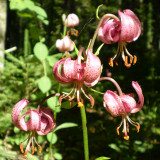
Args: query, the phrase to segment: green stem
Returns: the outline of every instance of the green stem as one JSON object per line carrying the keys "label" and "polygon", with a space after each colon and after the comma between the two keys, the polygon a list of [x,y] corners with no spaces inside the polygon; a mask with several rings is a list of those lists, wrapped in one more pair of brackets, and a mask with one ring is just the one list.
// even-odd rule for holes
{"label": "green stem", "polygon": [[67,27],[68,26],[64,25],[63,33],[63,37],[62,38],[66,36],[67,28]]}
{"label": "green stem", "polygon": [[86,115],[85,111],[85,107],[84,106],[80,108],[82,123],[83,133],[83,137],[84,151],[85,160],[89,160],[89,152],[88,143],[88,139],[87,124]]}
{"label": "green stem", "polygon": [[[49,153],[48,160],[49,160],[52,152],[52,143],[50,143],[49,149]],[[61,88],[61,84],[59,82],[58,87],[58,93],[60,93]],[[56,115],[56,110],[55,110],[54,114],[54,118],[56,121],[56,117],[57,113]],[[51,139],[53,139],[53,135],[54,131],[52,133]],[[56,98],[56,107],[57,105],[58,100]]]}

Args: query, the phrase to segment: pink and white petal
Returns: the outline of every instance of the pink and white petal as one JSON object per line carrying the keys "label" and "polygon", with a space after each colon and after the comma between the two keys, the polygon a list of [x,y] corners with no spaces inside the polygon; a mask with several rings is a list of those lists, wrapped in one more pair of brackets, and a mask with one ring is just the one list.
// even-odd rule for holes
{"label": "pink and white petal", "polygon": [[112,116],[116,117],[118,116],[126,113],[122,102],[119,96],[115,93],[109,90],[107,90],[106,93],[105,93],[103,98],[104,102],[104,106],[106,110],[110,113],[111,113]]}
{"label": "pink and white petal", "polygon": [[120,41],[127,42],[132,42],[134,38],[134,22],[131,17],[124,13],[119,10],[118,13],[121,19],[121,28]]}
{"label": "pink and white petal", "polygon": [[47,108],[45,108],[40,111],[41,113],[41,130],[36,132],[38,133],[36,134],[41,135],[45,135],[54,130],[56,126],[56,121],[54,119],[54,115],[51,109]]}
{"label": "pink and white petal", "polygon": [[19,128],[19,121],[20,115],[24,108],[28,105],[29,101],[26,99],[22,99],[22,100],[15,104],[15,105],[12,111],[12,121],[15,126]]}
{"label": "pink and white petal", "polygon": [[133,110],[136,106],[136,102],[134,98],[128,95],[122,95],[124,96],[120,96],[122,102],[124,106],[126,112],[128,113],[132,112],[130,111]]}
{"label": "pink and white petal", "polygon": [[135,24],[135,28],[134,41],[137,40],[141,33],[141,24],[139,19],[138,18],[131,10],[128,9],[123,12],[130,16],[133,20]]}
{"label": "pink and white petal", "polygon": [[60,74],[59,71],[59,70],[61,66],[62,65],[63,65],[68,58],[66,59],[62,59],[58,61],[54,64],[53,70],[53,74],[56,80],[60,83],[65,84],[70,83],[74,80],[70,79],[67,78],[67,76],[66,78],[64,74]]}
{"label": "pink and white petal", "polygon": [[88,83],[84,81],[84,85],[87,87],[92,87],[98,83],[100,76],[96,79],[96,80],[91,83]]}
{"label": "pink and white petal", "polygon": [[140,111],[144,104],[144,98],[141,87],[140,86],[138,83],[139,82],[136,82],[132,81],[132,85],[133,87],[136,91],[138,95],[139,99],[139,100],[135,108],[131,110],[131,113],[135,113],[139,111],[139,109]]}
{"label": "pink and white petal", "polygon": [[86,65],[84,73],[84,78],[83,80],[87,83],[91,83],[95,81],[100,76],[101,72],[101,62],[99,58],[93,54],[89,48],[88,48],[87,52],[87,56]]}
{"label": "pink and white petal", "polygon": [[67,58],[65,62],[63,68],[64,66],[63,71],[64,69],[64,74],[67,79],[72,79],[73,81],[76,74],[75,71],[76,70],[75,65],[76,60],[71,60],[71,58]]}
{"label": "pink and white petal", "polygon": [[[24,130],[25,131],[35,131],[40,130],[40,115],[38,111],[36,110],[29,110],[29,111],[22,115],[19,121],[19,125],[20,129]],[[28,114],[30,116],[28,122],[25,121],[25,119]]]}
{"label": "pink and white petal", "polygon": [[115,25],[119,26],[118,25],[115,20],[112,19],[108,21],[103,27],[103,32],[105,39],[107,43],[107,44],[111,44],[117,42],[119,39],[119,34],[120,36],[119,30],[118,32],[116,28],[119,28],[115,26]]}

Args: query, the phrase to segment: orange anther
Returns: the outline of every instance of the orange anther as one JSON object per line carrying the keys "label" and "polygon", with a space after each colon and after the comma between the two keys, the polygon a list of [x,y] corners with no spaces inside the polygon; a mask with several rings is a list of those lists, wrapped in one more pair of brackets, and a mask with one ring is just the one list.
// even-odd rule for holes
{"label": "orange anther", "polygon": [[20,144],[20,149],[23,154],[24,152],[22,142]]}
{"label": "orange anther", "polygon": [[128,68],[131,67],[131,64],[128,63],[128,56],[125,56],[125,61],[124,65]]}
{"label": "orange anther", "polygon": [[31,147],[32,152],[30,153],[34,154],[35,150],[34,146]]}
{"label": "orange anther", "polygon": [[69,36],[69,32],[71,31],[67,31],[67,36]]}
{"label": "orange anther", "polygon": [[134,58],[133,65],[136,64],[137,60],[137,56],[134,55]]}
{"label": "orange anther", "polygon": [[109,60],[109,64],[112,68],[113,66],[113,59],[111,57]]}
{"label": "orange anther", "polygon": [[118,135],[120,135],[119,131],[119,127],[118,126],[116,130]]}
{"label": "orange anther", "polygon": [[42,147],[39,145],[38,144],[39,150],[39,155],[42,151]]}
{"label": "orange anther", "polygon": [[138,133],[140,129],[140,125],[137,121],[137,128],[136,126],[137,130],[137,134]]}

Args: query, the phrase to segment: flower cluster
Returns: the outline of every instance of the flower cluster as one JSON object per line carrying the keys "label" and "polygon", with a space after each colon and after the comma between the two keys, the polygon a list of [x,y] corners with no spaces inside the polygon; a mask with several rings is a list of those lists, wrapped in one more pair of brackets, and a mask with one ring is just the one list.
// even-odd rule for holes
{"label": "flower cluster", "polygon": [[[74,59],[70,57],[63,58],[56,62],[53,67],[53,74],[55,78],[59,83],[64,84],[69,84],[73,83],[73,87],[69,93],[58,94],[59,98],[59,105],[61,105],[63,99],[67,99],[72,103],[73,99],[77,101],[77,106],[82,108],[84,105],[84,100],[81,93],[90,101],[92,108],[94,105],[94,99],[91,95],[86,93],[85,88],[94,86],[100,81],[104,80],[108,80],[112,82],[117,88],[119,95],[113,91],[107,90],[103,97],[103,103],[105,108],[113,117],[122,116],[122,120],[120,124],[117,128],[117,133],[119,136],[119,129],[123,124],[124,139],[128,140],[129,138],[128,134],[129,130],[129,126],[128,122],[135,126],[137,128],[137,132],[139,132],[140,126],[138,122],[135,122],[129,118],[128,113],[135,113],[139,111],[143,106],[144,102],[144,98],[141,87],[138,83],[133,81],[132,85],[138,95],[139,100],[137,104],[132,93],[128,94],[124,94],[121,89],[117,82],[113,79],[111,77],[112,74],[107,70],[106,70],[108,77],[104,77],[100,78],[102,68],[100,59],[99,58],[97,52],[94,54],[92,49],[97,33],[102,42],[108,44],[112,44],[118,42],[118,49],[116,53],[110,60],[109,65],[113,67],[113,61],[118,65],[116,59],[121,53],[123,61],[126,67],[130,67],[132,63],[135,64],[137,60],[136,56],[133,57],[128,51],[125,44],[137,40],[140,35],[141,31],[141,24],[138,18],[131,10],[128,9],[123,12],[119,11],[118,12],[120,19],[114,15],[108,14],[104,15],[101,19],[94,36],[89,47],[85,50],[82,46],[77,53],[77,58]],[[39,135],[45,135],[54,130],[56,125],[56,123],[54,119],[54,115],[51,109],[47,108],[40,109],[41,105],[35,110],[28,108],[27,112],[21,115],[22,111],[26,108],[29,102],[27,99],[23,99],[14,106],[12,113],[12,120],[14,125],[20,129],[24,131],[29,131],[31,132],[28,137],[25,141],[21,143],[20,148],[26,159],[27,155],[27,151],[32,151],[33,154],[37,149],[36,144],[41,152],[41,147],[37,142],[35,138],[35,132]],[[73,51],[74,47],[73,42],[65,32],[64,33],[62,39],[58,39],[56,42],[57,49],[61,52],[66,52]],[[65,13],[62,16],[63,23],[65,27],[70,28],[79,25],[79,19],[77,15],[73,14],[69,14],[66,19]],[[23,149],[25,145],[26,147],[25,152]],[[27,122],[26,120],[29,115],[29,119]],[[126,51],[127,56],[124,55]],[[128,57],[130,58],[128,63]],[[96,50],[99,52],[100,49]],[[27,141],[29,143],[26,145]]]}
{"label": "flower cluster", "polygon": [[[109,65],[113,67],[113,62],[115,59],[115,63],[118,65],[116,58],[120,53],[121,55],[126,67],[130,67],[132,63],[135,64],[137,60],[137,57],[135,56],[133,57],[128,51],[126,47],[126,42],[132,42],[137,40],[141,33],[141,24],[138,18],[131,10],[128,9],[123,11],[125,12],[118,11],[118,14],[121,20],[115,19],[110,19],[110,17],[106,17],[101,24],[99,29],[98,34],[99,37],[102,41],[103,42],[107,44],[112,44],[118,42],[118,49],[115,55],[111,58],[110,57]],[[130,59],[129,63],[128,61],[128,56]],[[127,55],[126,57],[125,55],[125,51]]]}
{"label": "flower cluster", "polygon": [[[66,84],[74,82],[74,86],[70,93],[67,95],[61,95],[59,101],[60,103],[60,105],[63,98],[68,98],[71,102],[75,97],[75,93],[77,97],[78,106],[82,106],[80,105],[84,102],[83,101],[81,97],[80,92],[81,90],[85,96],[90,100],[92,107],[94,104],[93,98],[91,95],[87,95],[84,90],[83,88],[83,84],[87,87],[91,87],[95,85],[98,81],[100,77],[101,71],[101,62],[99,58],[92,53],[90,49],[87,49],[86,53],[83,48],[82,47],[79,51],[78,58],[75,60],[70,59],[72,58],[68,58],[62,59],[56,62],[53,68],[53,74],[55,78],[59,83]],[[82,52],[84,51],[84,60],[87,62],[83,63],[81,62],[82,56]],[[61,71],[59,71],[59,69],[62,65]],[[72,93],[73,91],[73,94],[70,98],[70,96]]]}
{"label": "flower cluster", "polygon": [[[29,102],[27,99],[23,99],[17,103],[14,107],[12,111],[12,121],[15,126],[20,129],[24,131],[31,131],[31,135],[30,133],[28,137],[20,146],[21,152],[24,153],[24,158],[27,158],[27,153],[30,149],[32,151],[32,155],[37,149],[36,144],[39,148],[39,154],[41,151],[41,146],[38,144],[36,139],[35,138],[35,133],[37,133],[39,135],[45,135],[52,131],[53,131],[56,126],[56,123],[54,119],[54,115],[51,109],[50,108],[46,108],[34,110],[31,110],[29,107],[26,113],[24,113],[21,117],[20,115],[22,112],[27,106]],[[26,145],[27,141],[28,143],[26,147],[25,151],[25,153],[23,149],[24,145]],[[29,119],[26,123],[26,119],[28,115],[29,117]]]}

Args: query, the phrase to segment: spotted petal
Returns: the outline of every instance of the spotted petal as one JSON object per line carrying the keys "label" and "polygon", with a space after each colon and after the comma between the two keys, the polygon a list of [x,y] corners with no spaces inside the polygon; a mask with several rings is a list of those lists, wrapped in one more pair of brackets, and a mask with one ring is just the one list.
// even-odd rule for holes
{"label": "spotted petal", "polygon": [[136,107],[131,110],[131,113],[135,113],[139,111],[139,109],[140,111],[144,104],[144,98],[141,87],[140,86],[138,83],[139,82],[134,82],[133,80],[132,85],[133,87],[136,91],[138,95],[139,99],[138,104],[137,102]]}
{"label": "spotted petal", "polygon": [[19,124],[19,119],[20,115],[24,108],[28,105],[29,101],[26,99],[22,99],[22,100],[15,104],[15,105],[12,111],[12,121],[15,126],[19,128],[20,127]]}
{"label": "spotted petal", "polygon": [[51,109],[47,108],[43,108],[40,112],[41,116],[41,127],[39,131],[37,131],[37,134],[40,135],[45,135],[52,131],[53,131],[56,126],[56,123],[54,119],[54,115]]}
{"label": "spotted petal", "polygon": [[70,83],[74,80],[73,79],[66,77],[64,73],[64,67],[61,71],[61,74],[59,70],[62,64],[64,64],[66,60],[68,61],[70,58],[68,58],[66,59],[62,59],[58,61],[54,64],[53,70],[53,74],[56,80],[60,83],[65,84]]}
{"label": "spotted petal", "polygon": [[99,58],[92,53],[90,49],[88,49],[87,52],[87,57],[85,70],[84,75],[84,83],[87,87],[88,85],[86,84],[90,84],[92,86],[91,84],[95,85],[94,81],[95,82],[96,81],[97,83],[97,79],[100,77],[101,71],[101,62]]}
{"label": "spotted petal", "polygon": [[119,10],[118,13],[121,19],[121,30],[120,41],[127,42],[131,42],[136,40],[139,36],[141,32],[141,26],[140,22],[138,18],[131,10],[128,9],[124,11],[124,13]]}
{"label": "spotted petal", "polygon": [[[32,110],[29,108],[28,112],[27,112],[21,116],[19,123],[20,129],[26,131],[35,131],[40,130],[40,115],[38,111],[36,110]],[[28,122],[25,121],[25,119],[28,114],[30,116]]]}
{"label": "spotted petal", "polygon": [[104,95],[103,100],[104,98],[104,106],[107,111],[111,113],[111,115],[115,117],[126,113],[125,110],[125,109],[121,100],[119,96],[115,93],[109,90],[108,89]]}

